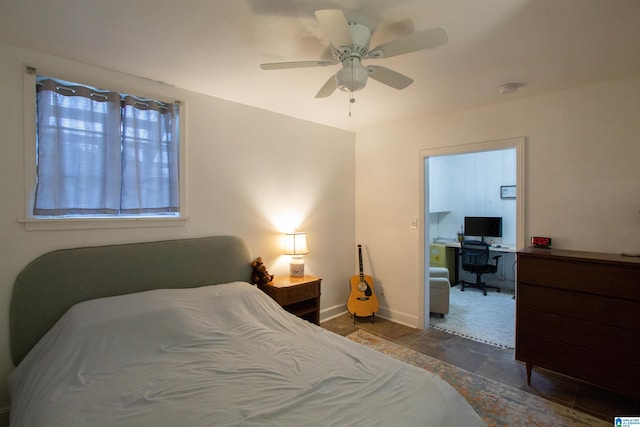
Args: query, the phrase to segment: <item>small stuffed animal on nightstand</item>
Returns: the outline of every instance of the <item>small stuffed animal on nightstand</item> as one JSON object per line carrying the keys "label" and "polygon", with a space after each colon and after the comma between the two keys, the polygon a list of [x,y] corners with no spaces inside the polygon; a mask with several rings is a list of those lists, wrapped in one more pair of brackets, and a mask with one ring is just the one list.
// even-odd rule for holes
{"label": "small stuffed animal on nightstand", "polygon": [[253,270],[251,276],[251,282],[256,285],[261,284],[266,284],[272,281],[275,275],[270,274],[267,270],[265,265],[264,265],[261,257],[259,257],[254,260],[251,263]]}

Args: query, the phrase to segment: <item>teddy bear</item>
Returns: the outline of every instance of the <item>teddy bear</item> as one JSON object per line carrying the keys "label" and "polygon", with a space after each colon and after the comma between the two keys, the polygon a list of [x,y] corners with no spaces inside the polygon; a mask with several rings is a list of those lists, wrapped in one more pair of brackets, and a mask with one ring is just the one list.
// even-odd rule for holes
{"label": "teddy bear", "polygon": [[251,282],[256,285],[260,284],[264,284],[268,283],[273,280],[274,276],[267,271],[266,267],[263,263],[262,257],[258,257],[250,263],[253,269],[251,276]]}

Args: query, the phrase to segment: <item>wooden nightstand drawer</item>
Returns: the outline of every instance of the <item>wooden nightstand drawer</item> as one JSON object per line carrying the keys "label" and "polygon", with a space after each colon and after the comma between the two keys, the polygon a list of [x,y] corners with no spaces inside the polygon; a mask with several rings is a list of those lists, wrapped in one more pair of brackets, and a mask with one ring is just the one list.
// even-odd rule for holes
{"label": "wooden nightstand drawer", "polygon": [[291,287],[281,288],[282,293],[282,297],[281,304],[290,304],[318,297],[320,296],[320,280],[306,284],[296,285]]}
{"label": "wooden nightstand drawer", "polygon": [[286,310],[295,315],[316,324],[319,324],[319,318],[321,287],[321,278],[313,276],[296,277],[285,276],[274,279],[271,283],[258,286]]}

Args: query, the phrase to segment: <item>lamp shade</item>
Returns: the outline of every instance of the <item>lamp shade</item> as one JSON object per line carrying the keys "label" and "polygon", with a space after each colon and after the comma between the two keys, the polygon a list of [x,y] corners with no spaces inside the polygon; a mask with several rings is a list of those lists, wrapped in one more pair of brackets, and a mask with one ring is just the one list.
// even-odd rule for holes
{"label": "lamp shade", "polygon": [[293,233],[285,234],[284,249],[284,255],[304,255],[309,253],[307,245],[306,237],[306,233],[302,232]]}

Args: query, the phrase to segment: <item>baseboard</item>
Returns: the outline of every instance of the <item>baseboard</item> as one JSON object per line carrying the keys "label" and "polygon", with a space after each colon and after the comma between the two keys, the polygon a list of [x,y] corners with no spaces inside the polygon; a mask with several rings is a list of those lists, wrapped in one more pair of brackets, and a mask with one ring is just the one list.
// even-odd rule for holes
{"label": "baseboard", "polygon": [[320,321],[322,322],[330,320],[343,314],[347,312],[345,304],[341,304],[331,307],[327,308],[320,311]]}
{"label": "baseboard", "polygon": [[[414,328],[419,328],[417,317],[406,313],[390,310],[385,307],[380,307],[375,316],[380,317]],[[343,315],[348,312],[345,305],[340,304],[323,310],[320,313],[320,321],[322,322],[327,321],[339,316]]]}
{"label": "baseboard", "polygon": [[416,316],[401,312],[390,310],[386,307],[380,307],[378,313],[375,315],[392,321],[394,322],[402,324],[409,327],[416,328],[421,328],[417,325],[419,324],[418,319]]}

